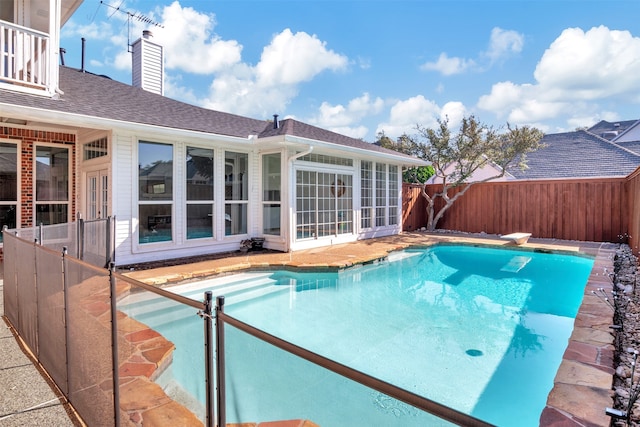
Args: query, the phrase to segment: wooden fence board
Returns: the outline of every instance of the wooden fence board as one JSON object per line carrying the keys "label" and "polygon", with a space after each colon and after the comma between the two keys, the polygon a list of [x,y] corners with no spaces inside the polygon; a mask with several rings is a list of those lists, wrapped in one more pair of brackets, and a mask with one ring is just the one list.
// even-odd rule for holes
{"label": "wooden fence board", "polygon": [[[506,234],[519,231],[531,232],[533,237],[586,241],[620,242],[630,236],[630,240],[636,247],[631,247],[637,253],[640,242],[640,169],[625,178],[607,178],[494,182],[474,184],[445,214],[436,228],[470,232],[485,232],[491,234]],[[421,187],[404,184],[403,189],[403,207],[412,211],[403,213],[403,229],[409,231],[426,226],[427,221],[426,200],[420,195]],[[426,186],[428,194],[432,194],[441,188],[440,183]],[[439,209],[445,204],[439,199],[436,204]],[[451,196],[457,193],[461,188],[451,190]]]}

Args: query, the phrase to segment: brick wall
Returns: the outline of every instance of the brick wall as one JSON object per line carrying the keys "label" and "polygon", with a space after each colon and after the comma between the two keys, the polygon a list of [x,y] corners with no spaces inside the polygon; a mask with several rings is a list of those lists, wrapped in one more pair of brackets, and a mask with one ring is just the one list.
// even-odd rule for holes
{"label": "brick wall", "polygon": [[76,210],[77,175],[76,156],[76,134],[8,127],[0,127],[0,138],[14,140],[20,142],[21,157],[20,184],[20,198],[19,202],[20,216],[20,223],[18,227],[22,228],[34,226],[34,189],[35,175],[34,167],[35,145],[43,143],[69,146],[70,178],[70,219],[75,218]]}

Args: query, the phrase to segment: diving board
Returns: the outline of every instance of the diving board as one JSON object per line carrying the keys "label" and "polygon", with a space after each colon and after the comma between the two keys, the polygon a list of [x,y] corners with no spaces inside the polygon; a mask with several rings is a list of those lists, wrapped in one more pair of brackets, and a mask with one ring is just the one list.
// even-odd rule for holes
{"label": "diving board", "polygon": [[505,235],[500,236],[501,239],[509,240],[514,242],[515,244],[520,245],[527,243],[528,239],[531,237],[531,233],[518,232]]}

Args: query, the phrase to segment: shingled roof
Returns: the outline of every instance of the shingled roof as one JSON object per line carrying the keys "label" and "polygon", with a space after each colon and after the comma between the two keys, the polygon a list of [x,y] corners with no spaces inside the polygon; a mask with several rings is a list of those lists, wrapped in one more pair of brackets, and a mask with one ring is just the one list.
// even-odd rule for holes
{"label": "shingled roof", "polygon": [[101,76],[67,67],[60,66],[60,88],[63,93],[59,97],[51,98],[30,95],[14,91],[0,89],[0,104],[3,103],[52,111],[153,126],[245,138],[255,134],[260,138],[282,135],[288,135],[336,144],[342,146],[392,155],[396,157],[405,157],[416,163],[416,158],[383,148],[373,144],[290,119],[283,120],[276,130],[271,121],[254,119],[199,107],[156,94]]}
{"label": "shingled roof", "polygon": [[606,176],[626,176],[635,170],[640,164],[640,155],[584,130],[571,132],[545,135],[541,142],[545,144],[544,148],[527,155],[528,170],[522,171],[518,169],[508,171],[517,179],[568,178],[601,177]]}

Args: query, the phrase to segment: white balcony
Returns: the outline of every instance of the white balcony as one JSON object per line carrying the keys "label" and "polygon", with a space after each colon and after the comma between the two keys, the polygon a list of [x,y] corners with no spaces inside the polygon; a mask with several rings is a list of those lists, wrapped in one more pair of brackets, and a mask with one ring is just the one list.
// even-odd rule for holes
{"label": "white balcony", "polygon": [[52,81],[52,64],[52,53],[50,38],[48,34],[0,20],[0,87],[24,92],[39,93],[44,95],[53,93],[55,82]]}

